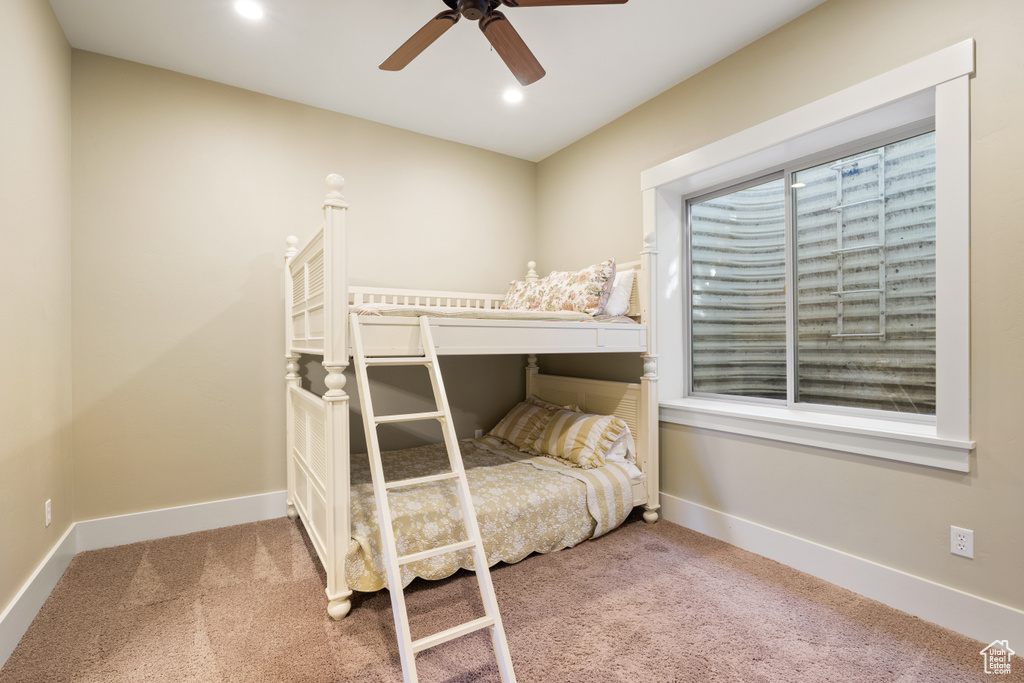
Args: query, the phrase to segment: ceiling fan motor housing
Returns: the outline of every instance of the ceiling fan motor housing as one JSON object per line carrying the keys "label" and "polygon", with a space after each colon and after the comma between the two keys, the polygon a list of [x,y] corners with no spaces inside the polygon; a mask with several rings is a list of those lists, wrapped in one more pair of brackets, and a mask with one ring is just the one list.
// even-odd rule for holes
{"label": "ceiling fan motor housing", "polygon": [[486,16],[489,12],[500,4],[500,0],[458,0],[457,5],[457,11],[461,13],[467,20],[477,21]]}

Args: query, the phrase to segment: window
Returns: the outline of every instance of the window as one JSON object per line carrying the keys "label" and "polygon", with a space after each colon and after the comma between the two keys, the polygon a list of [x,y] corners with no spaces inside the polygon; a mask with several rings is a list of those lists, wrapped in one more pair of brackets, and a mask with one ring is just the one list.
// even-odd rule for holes
{"label": "window", "polygon": [[653,256],[654,328],[651,333],[659,385],[660,420],[698,427],[967,472],[974,442],[970,440],[969,220],[970,178],[969,78],[974,69],[974,43],[968,40],[643,172],[645,248]]}
{"label": "window", "polygon": [[935,416],[935,151],[933,131],[796,172],[792,176],[795,242],[796,402]]}
{"label": "window", "polygon": [[782,177],[689,201],[689,234],[691,393],[787,400],[786,256],[786,192]]}
{"label": "window", "polygon": [[[867,149],[689,200],[686,209],[689,242],[690,393],[935,416],[935,149],[933,131],[884,145]],[[787,347],[794,345],[794,365],[787,363]],[[787,259],[787,235],[794,254]]]}

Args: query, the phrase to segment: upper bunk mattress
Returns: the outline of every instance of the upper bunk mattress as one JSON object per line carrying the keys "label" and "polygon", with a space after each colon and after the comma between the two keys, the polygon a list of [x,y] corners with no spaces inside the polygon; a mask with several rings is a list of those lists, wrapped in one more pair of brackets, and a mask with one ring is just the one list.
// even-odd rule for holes
{"label": "upper bunk mattress", "polygon": [[607,316],[603,315],[593,316],[585,313],[572,311],[550,311],[511,309],[486,309],[471,307],[433,306],[425,306],[402,304],[374,303],[365,303],[352,307],[352,311],[365,316],[411,317],[426,316],[455,319],[506,320],[519,321],[545,321],[638,324],[634,319],[624,316]]}
{"label": "upper bunk mattress", "polygon": [[[349,310],[359,314],[364,352],[367,356],[416,356],[422,354],[419,329],[421,320],[430,320],[434,344],[438,355],[487,355],[510,354],[645,352],[647,347],[646,326],[627,317],[615,316],[591,316],[584,313],[561,311],[550,312],[496,309],[440,307],[375,303],[354,305]],[[296,335],[295,349],[302,353],[319,353],[323,347],[323,339],[300,340]]]}

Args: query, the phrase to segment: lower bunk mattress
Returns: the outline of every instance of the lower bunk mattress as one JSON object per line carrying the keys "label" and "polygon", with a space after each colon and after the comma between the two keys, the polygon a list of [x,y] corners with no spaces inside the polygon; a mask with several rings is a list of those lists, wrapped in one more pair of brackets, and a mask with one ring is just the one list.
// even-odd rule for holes
{"label": "lower bunk mattress", "polygon": [[[599,536],[622,523],[632,509],[632,485],[626,469],[614,463],[588,470],[567,466],[554,459],[526,454],[493,437],[460,440],[460,447],[489,565],[518,562],[534,552],[544,553],[571,547],[584,540]],[[440,481],[398,489],[388,494],[399,555],[410,554],[467,539],[454,482]],[[367,455],[351,456],[351,506],[352,541],[346,559],[346,580],[351,589],[369,593],[387,587],[375,501]],[[444,443],[381,453],[386,480],[427,476],[450,470]],[[473,569],[472,551],[460,550],[402,566],[403,588],[416,577],[434,580],[448,577],[461,568]]]}

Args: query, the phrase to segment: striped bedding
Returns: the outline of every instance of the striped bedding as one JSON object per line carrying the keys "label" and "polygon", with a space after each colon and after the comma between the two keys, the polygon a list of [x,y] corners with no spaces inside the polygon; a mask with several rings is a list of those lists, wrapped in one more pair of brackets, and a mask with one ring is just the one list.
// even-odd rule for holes
{"label": "striped bedding", "polygon": [[583,482],[587,489],[587,508],[595,522],[595,528],[591,537],[596,538],[613,529],[623,522],[633,507],[631,482],[625,468],[615,463],[609,463],[604,466],[587,469],[572,466],[555,459],[543,456],[536,456],[508,448],[492,437],[484,437],[482,441],[485,446],[519,462],[528,463],[538,469],[556,472]]}
{"label": "striped bedding", "polygon": [[[533,456],[513,449],[492,437],[462,440],[460,446],[489,564],[518,562],[533,552],[549,552],[573,546],[586,539],[602,535],[622,523],[632,508],[632,486],[624,469],[614,464],[589,470],[570,467],[548,458]],[[389,496],[399,556],[465,540],[461,513],[453,482],[434,482],[398,490]],[[351,456],[351,501],[353,541],[346,558],[346,580],[352,589],[371,593],[387,586],[368,460],[364,454]],[[447,456],[443,443],[423,447],[381,453],[387,480],[425,476],[448,470]],[[416,578],[443,579],[461,568],[472,569],[472,553],[466,549],[402,566],[403,587]]]}
{"label": "striped bedding", "polygon": [[351,307],[351,311],[364,316],[411,317],[426,316],[461,319],[511,320],[526,321],[557,321],[637,324],[635,320],[625,316],[594,316],[584,313],[572,311],[549,311],[510,309],[487,309],[468,307],[446,306],[422,306],[407,304],[367,303]]}

